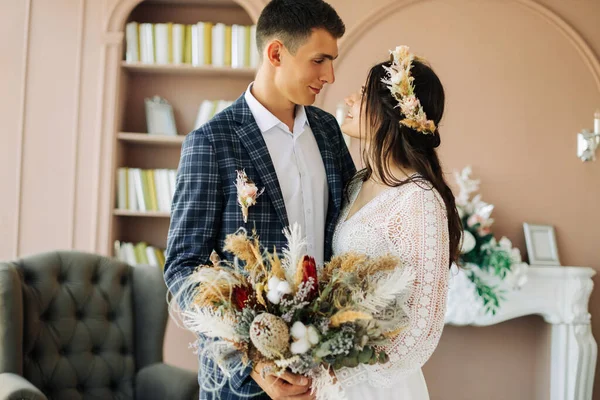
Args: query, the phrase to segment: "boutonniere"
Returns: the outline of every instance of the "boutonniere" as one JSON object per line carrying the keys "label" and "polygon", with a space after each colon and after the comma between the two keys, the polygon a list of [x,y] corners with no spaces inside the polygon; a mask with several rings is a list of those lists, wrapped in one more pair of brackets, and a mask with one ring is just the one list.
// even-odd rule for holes
{"label": "boutonniere", "polygon": [[246,223],[248,218],[248,211],[249,207],[256,204],[256,199],[264,192],[264,188],[259,191],[257,187],[252,180],[248,178],[244,170],[236,170],[237,174],[237,178],[235,184],[237,191],[237,199],[242,211],[244,223]]}

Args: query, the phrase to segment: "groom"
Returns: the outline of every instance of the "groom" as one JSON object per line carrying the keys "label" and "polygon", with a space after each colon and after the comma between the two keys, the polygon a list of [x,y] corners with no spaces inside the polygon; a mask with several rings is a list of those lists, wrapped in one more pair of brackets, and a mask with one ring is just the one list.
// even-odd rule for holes
{"label": "groom", "polygon": [[[196,266],[208,263],[213,248],[221,258],[231,259],[231,255],[223,252],[224,238],[242,226],[251,231],[255,227],[264,248],[281,250],[287,244],[282,229],[295,223],[300,224],[307,243],[307,252],[321,264],[330,258],[333,232],[340,209],[344,186],[356,171],[336,120],[332,115],[312,106],[323,87],[334,82],[333,60],[338,56],[337,40],[344,34],[345,26],[333,8],[322,0],[272,0],[264,9],[258,20],[256,35],[261,61],[255,80],[238,100],[203,126],[187,135],[182,148],[168,239],[165,279],[171,291],[177,290],[178,282],[191,274]],[[289,373],[278,379],[269,375],[263,379],[259,373],[260,367],[255,365],[240,375],[236,375],[216,394],[200,389],[200,399],[233,399],[263,392],[257,399],[279,398],[310,399],[310,388],[307,378]],[[247,175],[264,193],[248,211],[246,224],[238,203],[235,183],[237,170],[244,170]],[[200,358],[201,368],[211,370],[216,368],[210,361]]]}

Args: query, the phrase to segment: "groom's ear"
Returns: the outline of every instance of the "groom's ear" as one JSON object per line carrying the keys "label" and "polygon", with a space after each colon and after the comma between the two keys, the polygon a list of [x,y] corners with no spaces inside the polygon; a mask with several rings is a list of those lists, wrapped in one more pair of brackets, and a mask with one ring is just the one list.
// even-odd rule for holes
{"label": "groom's ear", "polygon": [[267,58],[272,65],[277,66],[281,65],[281,58],[283,51],[284,47],[281,41],[276,39],[267,44],[266,52]]}

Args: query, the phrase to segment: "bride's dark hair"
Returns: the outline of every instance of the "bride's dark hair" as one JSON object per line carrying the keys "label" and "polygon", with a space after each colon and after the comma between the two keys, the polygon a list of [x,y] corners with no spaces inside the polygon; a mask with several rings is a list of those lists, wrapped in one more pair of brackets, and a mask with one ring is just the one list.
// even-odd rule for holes
{"label": "bride's dark hair", "polygon": [[[383,66],[391,66],[391,60],[373,66],[368,75],[363,91],[363,106],[367,121],[359,121],[359,127],[368,126],[372,136],[369,140],[369,149],[361,151],[366,168],[355,178],[365,181],[374,175],[388,186],[400,186],[413,181],[428,189],[422,180],[428,181],[439,193],[444,201],[448,219],[449,241],[449,255],[450,265],[458,260],[462,225],[455,203],[455,198],[446,181],[435,149],[440,145],[440,135],[437,127],[433,134],[423,134],[399,123],[404,117],[399,108],[398,103],[382,80],[388,76]],[[437,75],[423,60],[415,59],[412,63],[411,74],[414,78],[415,94],[419,100],[428,118],[438,127],[444,111],[445,96],[443,87]],[[403,180],[396,179],[389,169],[390,163],[402,169],[415,170],[419,174]]]}

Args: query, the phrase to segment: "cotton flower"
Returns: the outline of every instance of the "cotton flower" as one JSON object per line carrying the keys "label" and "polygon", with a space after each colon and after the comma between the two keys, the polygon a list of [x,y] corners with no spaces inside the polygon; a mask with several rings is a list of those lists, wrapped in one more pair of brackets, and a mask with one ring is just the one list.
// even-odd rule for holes
{"label": "cotton flower", "polygon": [[298,321],[293,324],[291,331],[291,335],[294,339],[294,341],[291,345],[290,349],[293,354],[303,354],[307,352],[311,347],[319,343],[319,335],[317,330],[313,325],[305,326],[302,322]]}
{"label": "cotton flower", "polygon": [[284,295],[292,293],[292,289],[289,283],[285,280],[280,280],[278,277],[274,276],[269,279],[268,283],[268,287],[267,298],[271,303],[276,305],[280,303],[281,300]]}

